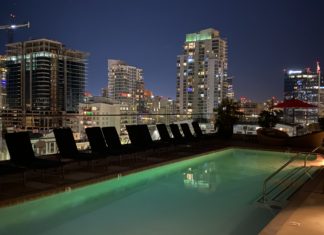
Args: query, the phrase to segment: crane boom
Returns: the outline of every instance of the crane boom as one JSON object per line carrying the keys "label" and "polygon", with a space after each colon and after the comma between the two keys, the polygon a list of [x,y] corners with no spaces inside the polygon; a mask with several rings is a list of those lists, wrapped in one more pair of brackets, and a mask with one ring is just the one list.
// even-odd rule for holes
{"label": "crane boom", "polygon": [[30,22],[28,22],[24,24],[12,24],[4,25],[0,26],[0,30],[7,30],[8,34],[8,43],[12,43],[13,41],[13,31],[18,28],[30,28]]}
{"label": "crane boom", "polygon": [[30,28],[30,22],[25,23],[27,24],[16,24],[4,25],[0,26],[0,30],[2,29],[6,29],[4,30],[9,29],[23,28],[25,27]]}

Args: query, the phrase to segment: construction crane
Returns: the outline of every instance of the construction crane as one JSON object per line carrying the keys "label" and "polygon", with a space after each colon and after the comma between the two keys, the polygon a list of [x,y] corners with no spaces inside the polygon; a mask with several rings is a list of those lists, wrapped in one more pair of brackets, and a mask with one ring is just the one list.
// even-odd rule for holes
{"label": "construction crane", "polygon": [[30,28],[30,23],[28,22],[24,24],[14,24],[4,25],[0,26],[0,30],[7,30],[8,34],[8,43],[12,43],[13,41],[13,32],[15,29],[22,28]]}

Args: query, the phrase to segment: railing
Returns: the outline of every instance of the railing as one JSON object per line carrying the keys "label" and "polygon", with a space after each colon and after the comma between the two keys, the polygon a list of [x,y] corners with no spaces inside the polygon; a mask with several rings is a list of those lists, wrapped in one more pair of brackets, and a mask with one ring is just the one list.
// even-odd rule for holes
{"label": "railing", "polygon": [[317,150],[318,150],[324,146],[322,142],[322,145],[319,146],[315,148],[310,152],[306,153],[302,153],[305,154],[306,154],[304,160],[304,167],[306,167],[308,158],[313,154],[317,152]]}
{"label": "railing", "polygon": [[120,136],[122,142],[125,143],[128,141],[128,136],[125,125],[145,124],[149,125],[153,140],[159,139],[159,137],[155,124],[162,123],[166,124],[186,122],[190,123],[194,120],[200,121],[199,122],[206,133],[210,132],[214,130],[214,118],[213,114],[193,114],[189,115],[185,114],[172,114],[168,113],[148,114],[130,112],[122,114],[96,114],[99,112],[89,110],[91,111],[84,111],[83,114],[46,115],[34,114],[22,115],[22,113],[4,113],[0,115],[0,160],[6,160],[10,158],[3,138],[5,132],[10,132],[29,131],[34,134],[31,140],[36,155],[44,155],[57,153],[57,149],[55,139],[52,131],[54,128],[65,127],[70,127],[73,131],[79,149],[86,149],[89,147],[85,131],[86,127],[101,126],[99,127],[110,126],[115,126]]}
{"label": "railing", "polygon": [[[308,159],[309,161],[309,157],[313,155],[321,146],[318,146],[310,152],[304,153],[306,152],[300,152],[296,154],[296,155],[292,157],[284,164],[278,169],[265,179],[263,183],[262,198],[263,203],[265,203],[267,201],[268,185],[267,187],[268,182],[281,172],[288,166],[293,162],[299,159],[300,159],[301,155],[304,155],[303,164],[303,166],[306,170],[307,164]],[[287,179],[292,175],[285,175],[285,176],[281,178],[281,179],[277,184],[277,185],[272,188],[274,189],[280,185]],[[305,175],[307,172],[308,171],[305,171]]]}

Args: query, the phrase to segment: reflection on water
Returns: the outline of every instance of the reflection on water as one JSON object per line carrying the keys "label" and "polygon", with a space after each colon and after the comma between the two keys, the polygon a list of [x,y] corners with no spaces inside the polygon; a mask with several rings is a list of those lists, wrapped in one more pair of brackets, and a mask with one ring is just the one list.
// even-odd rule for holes
{"label": "reflection on water", "polygon": [[183,180],[185,187],[189,188],[193,188],[203,192],[213,192],[217,189],[216,188],[220,181],[219,182],[219,177],[217,174],[217,168],[215,162],[207,162],[205,163],[195,167],[189,167],[183,174]]}

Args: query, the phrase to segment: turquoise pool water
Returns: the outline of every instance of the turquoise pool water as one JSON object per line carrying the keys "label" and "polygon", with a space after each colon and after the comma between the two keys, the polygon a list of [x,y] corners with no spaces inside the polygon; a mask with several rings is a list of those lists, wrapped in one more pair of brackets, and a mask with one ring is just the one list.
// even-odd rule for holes
{"label": "turquoise pool water", "polygon": [[179,235],[216,234],[245,234],[249,235],[256,234],[275,216],[273,211],[258,207],[253,203],[260,195],[263,180],[289,158],[290,154],[238,149],[228,149],[192,159],[152,169],[51,196],[10,207],[0,209],[0,234],[13,235],[43,234],[48,235],[67,234],[72,235],[105,235],[109,234],[118,235],[175,234]]}

